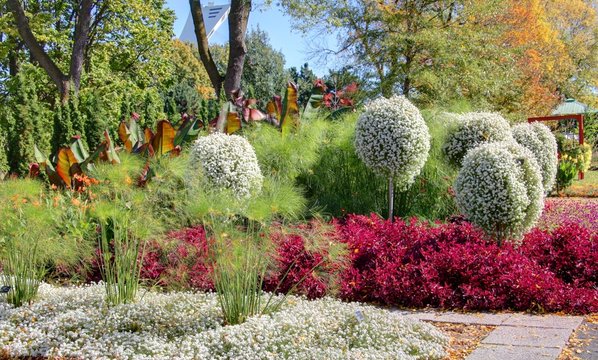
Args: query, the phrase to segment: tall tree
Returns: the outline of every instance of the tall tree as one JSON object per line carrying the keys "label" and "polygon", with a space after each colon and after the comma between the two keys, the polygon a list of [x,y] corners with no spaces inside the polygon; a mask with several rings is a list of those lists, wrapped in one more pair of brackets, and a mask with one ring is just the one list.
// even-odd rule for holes
{"label": "tall tree", "polygon": [[32,55],[56,85],[60,93],[62,103],[67,103],[71,90],[71,83],[73,92],[77,94],[79,90],[84,59],[85,50],[88,44],[91,25],[92,23],[92,10],[97,7],[97,3],[93,0],[81,0],[73,10],[73,14],[76,18],[73,37],[73,42],[68,73],[63,72],[55,62],[49,55],[42,44],[34,34],[31,28],[30,23],[20,0],[8,0],[8,5],[13,14],[19,35],[31,53]]}
{"label": "tall tree", "polygon": [[309,67],[308,63],[304,63],[298,71],[296,67],[291,67],[288,71],[289,76],[293,82],[297,85],[298,89],[298,102],[301,108],[305,107],[311,96],[314,84],[317,78],[314,72]]}
{"label": "tall tree", "polygon": [[253,97],[261,101],[268,101],[273,95],[281,93],[287,81],[287,77],[284,70],[285,58],[281,52],[273,49],[269,41],[268,35],[258,27],[248,33],[246,42],[247,44],[247,51],[241,83],[242,88]]}
{"label": "tall tree", "polygon": [[432,35],[439,33],[446,34],[448,28],[459,23],[456,14],[459,1],[429,0],[407,0],[403,1],[371,0],[283,0],[282,5],[297,21],[300,28],[304,31],[314,31],[337,35],[338,44],[336,48],[319,48],[321,54],[337,56],[361,71],[362,75],[377,84],[378,91],[387,97],[396,91],[410,97],[416,95],[418,90],[415,85],[417,73],[429,66],[436,43],[432,43]]}
{"label": "tall tree", "polygon": [[243,69],[247,52],[247,47],[245,41],[249,15],[252,7],[252,0],[231,0],[231,8],[228,16],[229,34],[229,54],[226,72],[224,75],[220,73],[212,55],[208,43],[207,34],[203,17],[202,5],[200,0],[189,0],[190,7],[196,36],[197,40],[200,59],[204,65],[217,95],[219,96],[222,86],[228,97],[235,90],[240,88]]}
{"label": "tall tree", "polygon": [[[566,54],[570,58],[571,64],[565,81],[557,85],[559,93],[569,97],[575,97],[597,109],[598,105],[598,98],[595,91],[598,87],[598,2],[594,0],[560,0],[545,2],[547,20],[557,32],[559,39],[564,45]],[[554,71],[561,71],[564,69],[554,69]]]}
{"label": "tall tree", "polygon": [[331,49],[320,47],[320,53],[334,55],[360,70],[361,76],[375,84],[377,92],[387,96],[394,92],[402,93],[419,103],[438,103],[465,98],[479,107],[507,112],[514,115],[547,113],[560,97],[583,95],[589,102],[596,87],[598,70],[597,40],[598,30],[596,0],[509,0],[503,1],[459,0],[281,0],[282,4],[294,18],[301,29],[309,32],[318,31],[337,35],[338,47]]}
{"label": "tall tree", "polygon": [[[50,80],[56,84],[55,78],[63,78],[57,89],[64,88],[60,93],[68,97],[67,86],[73,92],[92,84],[95,87],[110,84],[113,79],[130,81],[142,88],[160,85],[164,78],[170,76],[174,68],[172,62],[163,60],[173,51],[172,42],[174,15],[172,10],[165,8],[165,0],[112,0],[108,1],[94,0],[49,0],[27,1],[0,0],[0,76],[7,80],[15,76],[18,69],[25,63],[32,63],[44,70]],[[52,77],[34,53],[22,39],[21,32],[13,12],[11,3],[21,9],[26,21],[25,28],[29,28],[34,40],[41,46],[46,62],[51,67]],[[80,14],[83,10],[85,3],[92,5],[87,36],[82,30]],[[2,55],[14,60],[13,66]]]}

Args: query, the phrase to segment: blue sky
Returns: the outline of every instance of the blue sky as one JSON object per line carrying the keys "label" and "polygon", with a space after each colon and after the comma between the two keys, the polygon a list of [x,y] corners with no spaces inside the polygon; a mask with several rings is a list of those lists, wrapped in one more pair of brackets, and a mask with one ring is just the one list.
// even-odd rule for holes
{"label": "blue sky", "polygon": [[[309,50],[310,37],[303,34],[300,31],[292,29],[291,18],[287,15],[282,13],[278,7],[274,5],[266,7],[262,5],[254,5],[254,10],[251,12],[249,20],[249,30],[258,26],[269,35],[272,46],[284,54],[286,61],[286,67],[294,66],[298,68],[307,61],[313,71],[320,76],[324,75],[327,71],[328,66],[319,64],[307,54]],[[167,0],[167,6],[175,11],[177,18],[174,25],[174,30],[177,37],[180,35],[189,14],[189,5],[188,1],[182,0]],[[209,41],[215,43],[223,43],[227,41],[228,37],[228,26],[226,22]],[[227,1],[215,0],[214,3],[219,4],[227,3]],[[206,0],[201,3],[207,4]]]}

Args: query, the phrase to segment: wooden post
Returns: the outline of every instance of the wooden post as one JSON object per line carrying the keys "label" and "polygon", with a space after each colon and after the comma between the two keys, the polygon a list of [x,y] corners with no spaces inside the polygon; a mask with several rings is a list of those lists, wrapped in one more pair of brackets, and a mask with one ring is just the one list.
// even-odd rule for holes
{"label": "wooden post", "polygon": [[[583,115],[580,115],[579,119],[578,119],[579,139],[579,144],[582,145],[584,144],[584,132],[583,119]],[[579,180],[583,180],[584,179],[584,175],[583,171],[580,171],[578,175]]]}

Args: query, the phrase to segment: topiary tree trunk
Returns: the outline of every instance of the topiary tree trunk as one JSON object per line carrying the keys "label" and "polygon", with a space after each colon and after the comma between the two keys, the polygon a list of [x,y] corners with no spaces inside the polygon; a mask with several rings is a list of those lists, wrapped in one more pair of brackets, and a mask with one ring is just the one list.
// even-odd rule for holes
{"label": "topiary tree trunk", "polygon": [[394,186],[393,177],[391,176],[389,177],[388,190],[388,203],[389,207],[388,214],[388,219],[392,222],[393,222],[394,202]]}

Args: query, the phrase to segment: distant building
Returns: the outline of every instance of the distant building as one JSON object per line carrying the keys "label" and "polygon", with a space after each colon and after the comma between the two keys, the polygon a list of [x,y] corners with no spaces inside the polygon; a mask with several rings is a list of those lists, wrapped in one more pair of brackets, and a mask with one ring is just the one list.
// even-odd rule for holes
{"label": "distant building", "polygon": [[[207,36],[208,41],[226,19],[230,11],[230,4],[215,5],[211,1],[207,6],[203,6],[202,9]],[[197,39],[195,33],[193,21],[191,13],[190,12],[182,32],[179,38],[182,41],[197,44]]]}

